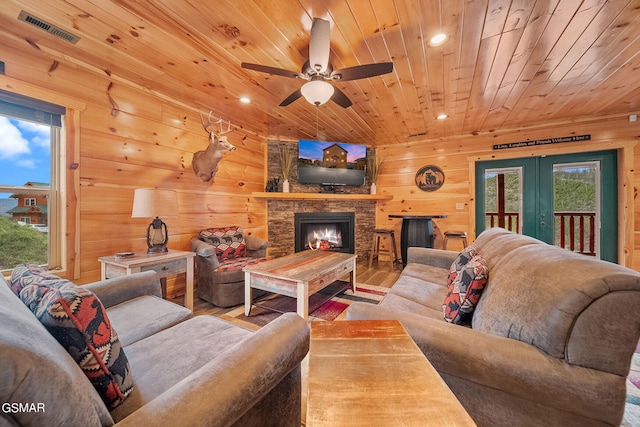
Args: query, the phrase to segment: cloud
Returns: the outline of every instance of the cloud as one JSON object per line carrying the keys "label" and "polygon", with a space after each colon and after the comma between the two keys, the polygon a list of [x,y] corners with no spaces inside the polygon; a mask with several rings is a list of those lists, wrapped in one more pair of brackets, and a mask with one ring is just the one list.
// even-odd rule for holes
{"label": "cloud", "polygon": [[36,166],[34,161],[29,159],[25,159],[23,160],[19,160],[15,163],[19,166],[26,168],[35,169]]}
{"label": "cloud", "polygon": [[31,143],[39,147],[43,148],[50,149],[50,139],[51,131],[49,126],[25,121],[20,121],[16,123],[20,130],[29,134]]}
{"label": "cloud", "polygon": [[31,153],[29,146],[29,142],[23,137],[19,129],[15,126],[5,117],[0,117],[0,135],[3,135],[0,139],[0,159],[10,159],[23,154],[27,154]]}

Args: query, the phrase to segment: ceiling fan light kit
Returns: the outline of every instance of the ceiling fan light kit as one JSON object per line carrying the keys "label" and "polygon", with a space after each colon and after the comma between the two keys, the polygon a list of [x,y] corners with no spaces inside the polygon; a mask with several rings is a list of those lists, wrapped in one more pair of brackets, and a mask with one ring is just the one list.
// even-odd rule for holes
{"label": "ceiling fan light kit", "polygon": [[310,103],[317,106],[321,105],[329,101],[334,94],[334,87],[326,81],[320,80],[313,80],[304,84],[301,89],[302,96]]}
{"label": "ceiling fan light kit", "polygon": [[310,103],[317,106],[321,105],[330,100],[346,109],[353,104],[344,92],[328,82],[331,81],[347,81],[368,78],[393,72],[393,63],[389,62],[367,64],[335,70],[329,61],[330,51],[330,21],[314,17],[310,35],[309,52],[309,59],[303,64],[301,73],[260,64],[242,63],[242,68],[292,78],[304,79],[308,81],[298,90],[294,92],[281,102],[279,106],[287,106],[302,96]]}

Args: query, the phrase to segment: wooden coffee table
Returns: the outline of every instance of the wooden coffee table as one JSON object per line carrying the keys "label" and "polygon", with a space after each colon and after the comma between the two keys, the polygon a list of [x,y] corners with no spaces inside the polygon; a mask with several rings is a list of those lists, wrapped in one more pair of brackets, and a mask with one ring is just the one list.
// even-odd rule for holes
{"label": "wooden coffee table", "polygon": [[308,315],[309,296],[326,287],[350,272],[350,283],[355,293],[356,286],[356,255],[327,251],[315,251],[307,250],[246,267],[242,270],[245,272],[245,316],[250,316],[252,301],[252,289],[258,289],[287,296],[296,298],[297,313],[306,320]]}
{"label": "wooden coffee table", "polygon": [[475,426],[474,422],[442,379],[398,321],[393,320],[311,322],[311,340],[310,345],[306,426],[430,426]]}

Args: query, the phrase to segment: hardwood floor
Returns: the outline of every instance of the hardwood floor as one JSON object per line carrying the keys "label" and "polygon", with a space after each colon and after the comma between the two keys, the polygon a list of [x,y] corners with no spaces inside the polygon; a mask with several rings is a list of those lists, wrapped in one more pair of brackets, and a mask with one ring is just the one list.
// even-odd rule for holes
{"label": "hardwood floor", "polygon": [[[384,287],[391,287],[399,277],[401,270],[401,265],[397,264],[395,269],[391,270],[390,262],[374,262],[371,268],[368,267],[368,260],[362,260],[356,264],[356,279],[357,283],[367,284]],[[236,307],[223,308],[217,307],[197,297],[197,294],[194,298],[194,315],[207,315],[220,316],[236,308]],[[184,301],[184,296],[179,296],[171,300],[178,304],[183,305]]]}

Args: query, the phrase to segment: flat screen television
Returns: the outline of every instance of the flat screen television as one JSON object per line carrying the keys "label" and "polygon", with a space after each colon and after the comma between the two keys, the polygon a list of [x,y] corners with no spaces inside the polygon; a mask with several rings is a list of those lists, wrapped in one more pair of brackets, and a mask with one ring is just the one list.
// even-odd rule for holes
{"label": "flat screen television", "polygon": [[361,186],[365,184],[366,158],[366,146],[339,142],[332,142],[313,140],[299,140],[298,165],[298,182],[309,184],[346,185]]}

